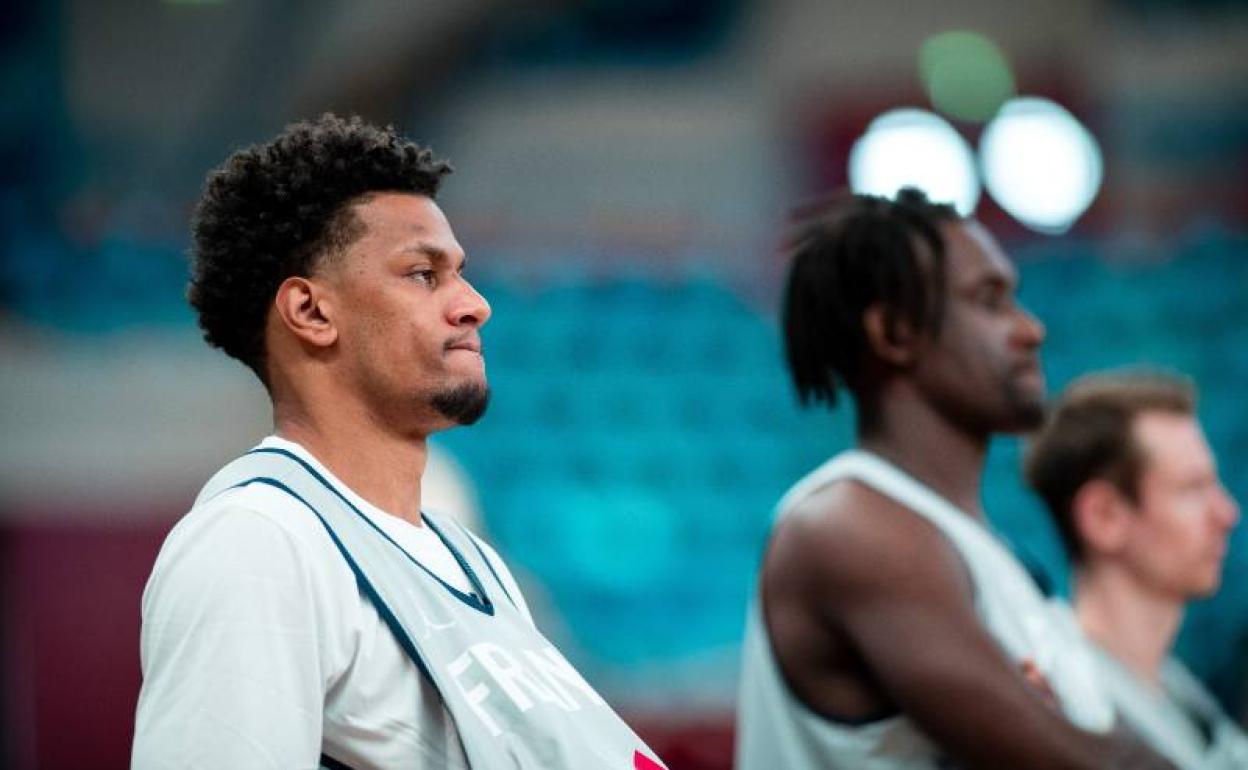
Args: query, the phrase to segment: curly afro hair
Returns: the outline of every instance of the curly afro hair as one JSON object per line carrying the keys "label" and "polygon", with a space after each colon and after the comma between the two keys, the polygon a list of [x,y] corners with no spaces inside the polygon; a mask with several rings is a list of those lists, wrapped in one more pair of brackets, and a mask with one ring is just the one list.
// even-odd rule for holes
{"label": "curly afro hair", "polygon": [[192,274],[188,294],[207,342],[247,365],[268,386],[264,332],[268,312],[280,284],[289,276],[310,274],[325,255],[342,250],[359,235],[360,224],[350,208],[374,192],[402,192],[435,198],[443,176],[452,171],[450,164],[434,157],[433,153],[398,136],[393,127],[378,128],[355,116],[346,119],[327,113],[316,120],[295,123],[270,142],[239,151],[209,175],[193,219]]}

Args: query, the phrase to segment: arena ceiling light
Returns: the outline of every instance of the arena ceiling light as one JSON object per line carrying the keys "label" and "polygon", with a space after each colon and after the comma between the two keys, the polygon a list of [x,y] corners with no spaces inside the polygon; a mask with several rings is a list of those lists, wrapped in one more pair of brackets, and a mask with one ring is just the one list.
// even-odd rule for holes
{"label": "arena ceiling light", "polygon": [[980,142],[980,163],[986,188],[1001,207],[1025,225],[1040,232],[1058,234],[1066,231],[1085,212],[1097,195],[1102,182],[1103,162],[1100,148],[1092,134],[1066,109],[1047,99],[1029,97],[1009,100],[986,128]]}
{"label": "arena ceiling light", "polygon": [[849,158],[849,178],[851,187],[855,192],[893,197],[902,187],[911,186],[921,189],[934,201],[952,203],[961,214],[973,213],[980,196],[980,187],[973,153],[967,143],[949,123],[934,113],[915,108],[902,108],[886,112],[877,117],[852,147]]}

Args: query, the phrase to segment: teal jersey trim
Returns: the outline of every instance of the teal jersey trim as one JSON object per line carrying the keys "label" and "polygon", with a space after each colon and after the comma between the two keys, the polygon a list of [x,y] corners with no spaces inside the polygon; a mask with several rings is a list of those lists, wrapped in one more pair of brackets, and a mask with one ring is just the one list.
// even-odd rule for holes
{"label": "teal jersey trim", "polygon": [[[286,457],[297,463],[315,479],[344,503],[352,511],[416,566],[437,582],[452,595],[468,606],[487,615],[494,615],[493,604],[480,579],[459,550],[436,526],[430,527],[444,543],[468,578],[476,593],[466,594],[446,582],[435,573],[416,559],[399,545],[314,468],[296,455],[286,450],[274,448],[258,448],[246,454],[272,454]],[[493,568],[486,559],[487,568],[493,572]],[[431,520],[426,518],[426,522],[432,524]]]}

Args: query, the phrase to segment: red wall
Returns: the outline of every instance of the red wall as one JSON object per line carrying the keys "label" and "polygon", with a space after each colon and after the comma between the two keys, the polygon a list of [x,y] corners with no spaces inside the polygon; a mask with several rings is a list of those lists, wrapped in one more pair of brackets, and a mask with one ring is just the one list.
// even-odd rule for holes
{"label": "red wall", "polygon": [[91,528],[75,525],[5,525],[0,532],[0,587],[3,591],[3,658],[9,757],[0,757],[0,765],[18,770],[121,770],[128,767],[134,712],[140,681],[138,650],[141,592],[169,523],[163,522],[138,526]]}

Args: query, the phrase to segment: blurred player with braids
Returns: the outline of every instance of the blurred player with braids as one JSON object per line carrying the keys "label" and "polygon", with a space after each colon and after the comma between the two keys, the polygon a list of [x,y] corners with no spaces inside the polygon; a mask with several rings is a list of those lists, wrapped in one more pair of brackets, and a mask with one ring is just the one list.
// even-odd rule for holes
{"label": "blurred player with braids", "polygon": [[1060,625],[1026,571],[989,528],[980,500],[981,477],[991,436],[1033,429],[1043,418],[1044,384],[1038,357],[1045,330],[1016,300],[1017,271],[985,228],[909,188],[893,199],[851,195],[814,211],[797,232],[784,300],[783,323],[789,369],[802,402],[835,405],[842,390],[854,398],[858,447],[838,455],[797,483],[782,500],[762,568],[758,597],[751,607],[743,653],[738,752],[740,770],[887,770],[952,767],[1031,770],[1171,767],[1132,739],[1112,732],[1113,710],[1089,683],[1091,663]]}
{"label": "blurred player with braids", "polygon": [[1223,711],[1213,697],[1170,652],[1188,602],[1211,595],[1218,588],[1229,536],[1238,519],[1238,508],[1221,483],[1215,461],[1195,413],[1195,388],[1183,379],[1161,373],[1119,372],[1086,376],[1066,389],[1026,455],[1026,473],[1029,484],[1041,495],[1054,518],[1075,568],[1072,621],[1086,634],[1102,682],[1122,718],[1154,748],[1185,770],[1228,770],[1248,767],[1248,737]]}
{"label": "blurred player with braids", "polygon": [[135,770],[182,768],[353,768],[357,770],[412,768],[661,769],[638,738],[535,628],[511,574],[494,551],[456,523],[421,508],[421,484],[431,433],[478,420],[489,397],[479,333],[491,309],[464,277],[465,254],[434,198],[450,166],[389,130],[329,115],[292,126],[271,142],[238,152],[210,176],[196,214],[190,299],[208,342],[252,368],[272,399],[275,433],[215,475],[167,538],[143,596],[142,676],[133,758]]}

